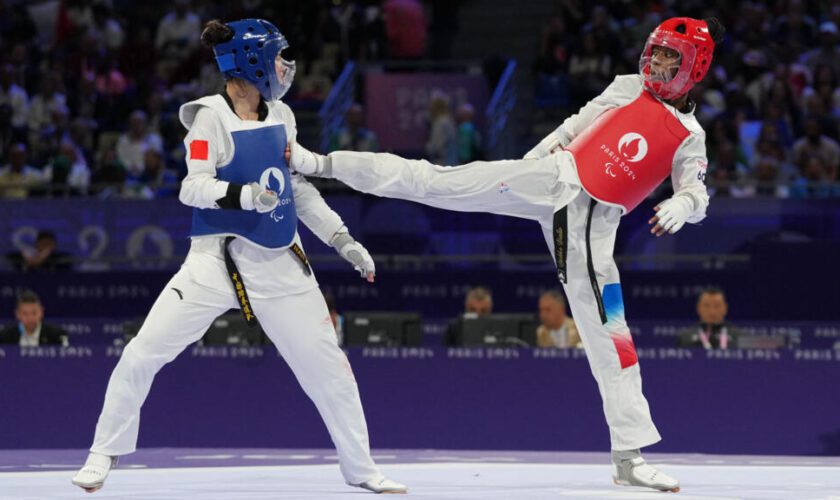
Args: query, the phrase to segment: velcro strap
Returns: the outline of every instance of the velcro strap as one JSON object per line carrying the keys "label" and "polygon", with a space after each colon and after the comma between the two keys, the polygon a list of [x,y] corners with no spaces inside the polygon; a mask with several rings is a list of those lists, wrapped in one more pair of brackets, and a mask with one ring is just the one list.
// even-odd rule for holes
{"label": "velcro strap", "polygon": [[228,53],[216,57],[216,61],[219,68],[222,73],[225,73],[232,70],[236,68],[236,65],[233,53]]}
{"label": "velcro strap", "polygon": [[228,186],[225,197],[216,200],[216,204],[222,209],[234,209],[241,210],[241,193],[243,186],[239,184],[229,183]]}

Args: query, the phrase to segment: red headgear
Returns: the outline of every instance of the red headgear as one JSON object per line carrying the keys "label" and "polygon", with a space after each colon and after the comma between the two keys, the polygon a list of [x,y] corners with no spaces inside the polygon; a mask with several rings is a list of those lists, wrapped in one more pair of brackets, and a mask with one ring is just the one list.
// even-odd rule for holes
{"label": "red headgear", "polygon": [[[715,44],[704,21],[686,17],[676,17],[663,21],[649,36],[641,56],[639,66],[641,75],[645,78],[645,88],[658,97],[667,100],[676,98],[686,93],[697,83],[703,79],[711,65]],[[651,73],[651,60],[654,46],[665,47],[677,51],[680,55],[678,72],[668,79],[655,78]]]}

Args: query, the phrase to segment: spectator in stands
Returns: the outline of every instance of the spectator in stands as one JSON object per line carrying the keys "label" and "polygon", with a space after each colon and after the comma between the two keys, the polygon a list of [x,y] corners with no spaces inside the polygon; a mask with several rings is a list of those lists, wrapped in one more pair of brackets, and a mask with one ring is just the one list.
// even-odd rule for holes
{"label": "spectator in stands", "polygon": [[109,51],[118,51],[123,45],[125,38],[125,34],[119,22],[113,16],[108,6],[102,3],[97,3],[92,6],[92,21],[88,27],[87,35],[92,37],[98,40],[99,44]]}
{"label": "spectator in stands", "polygon": [[581,101],[586,101],[600,94],[607,86],[613,77],[612,70],[612,60],[606,48],[599,45],[598,39],[594,33],[590,32],[583,35],[582,49],[571,56],[569,63],[569,74],[572,84],[572,88],[576,98]]}
{"label": "spectator in stands", "polygon": [[224,87],[224,79],[219,73],[217,64],[213,61],[205,61],[200,67],[193,79],[186,83],[177,84],[172,87],[172,93],[180,102],[184,102],[196,99],[201,96],[210,95],[217,92]]}
{"label": "spectator in stands", "polygon": [[144,110],[147,114],[147,127],[150,132],[161,134],[162,133],[163,123],[165,119],[164,112],[165,99],[162,91],[156,91],[149,94],[145,101],[145,105]]}
{"label": "spectator in stands", "polygon": [[18,323],[0,331],[0,344],[26,346],[53,345],[68,346],[68,335],[63,329],[43,323],[44,309],[37,294],[30,290],[25,290],[18,297],[15,314]]}
{"label": "spectator in stands", "polygon": [[785,198],[789,196],[789,190],[787,185],[780,183],[780,163],[774,158],[765,156],[758,159],[758,160],[750,174],[748,184],[741,187],[733,187],[733,189],[738,189],[738,197],[750,197],[755,196]]}
{"label": "spectator in stands", "polygon": [[91,161],[93,156],[94,144],[94,128],[97,126],[96,121],[82,117],[77,117],[70,122],[69,132],[69,139],[77,150],[78,155],[87,165],[91,165]]}
{"label": "spectator in stands", "polygon": [[742,181],[746,178],[748,170],[747,166],[741,162],[737,155],[737,151],[734,145],[730,141],[725,141],[718,144],[708,171],[711,194],[718,196],[728,196],[739,197]]}
{"label": "spectator in stands", "polygon": [[807,14],[803,0],[789,0],[787,3],[787,12],[783,15],[778,17],[771,33],[772,39],[781,45],[787,47],[794,52],[800,52],[806,47],[815,41],[816,37],[816,24],[812,17]]}
{"label": "spectator in stands", "polygon": [[804,128],[805,136],[796,141],[793,146],[793,152],[796,164],[803,173],[805,169],[807,161],[811,156],[817,156],[821,159],[824,166],[828,172],[836,172],[840,166],[840,144],[823,134],[818,119],[815,117],[811,116],[804,119]]}
{"label": "spectator in stands", "polygon": [[68,138],[62,142],[58,152],[48,160],[48,164],[44,173],[45,178],[49,180],[51,186],[49,190],[52,195],[70,194],[77,195],[86,194],[90,182],[91,174],[79,148]]}
{"label": "spectator in stands", "polygon": [[833,21],[823,21],[819,27],[819,47],[810,50],[806,52],[801,56],[800,60],[808,69],[812,74],[816,74],[817,67],[821,65],[826,65],[830,67],[836,75],[840,75],[840,49],[838,49],[838,27]]}
{"label": "spectator in stands", "polygon": [[540,45],[540,52],[536,62],[536,68],[538,72],[548,75],[559,74],[566,74],[568,67],[569,59],[574,51],[575,41],[575,36],[567,30],[567,25],[563,16],[554,16],[543,30]]}
{"label": "spectator in stands", "polygon": [[556,290],[548,290],[541,295],[539,301],[539,307],[540,325],[537,329],[537,347],[575,348],[582,347],[580,336],[577,330],[574,320],[567,315],[566,302],[562,294]]}
{"label": "spectator in stands", "polygon": [[423,57],[426,51],[427,23],[425,12],[421,3],[417,0],[386,0],[383,7],[383,11],[389,56],[396,59],[415,59]]}
{"label": "spectator in stands", "polygon": [[740,333],[736,328],[726,321],[728,307],[723,290],[716,288],[708,288],[700,294],[697,304],[697,312],[699,319],[699,323],[683,331],[679,336],[678,345],[682,347],[702,347],[706,349],[732,349],[737,348],[737,344]]}
{"label": "spectator in stands", "polygon": [[145,169],[145,155],[148,150],[152,150],[163,153],[163,144],[160,135],[148,130],[146,113],[141,110],[136,110],[129,117],[129,130],[120,137],[117,143],[117,155],[120,161],[126,168],[128,174],[137,176],[141,175]]}
{"label": "spectator in stands", "polygon": [[600,4],[596,4],[591,11],[589,22],[585,23],[581,28],[581,31],[584,35],[593,34],[596,46],[611,59],[615,59],[619,54],[622,43],[622,35],[619,30],[620,26],[612,16],[610,10],[605,6]]}
{"label": "spectator in stands", "polygon": [[753,168],[761,161],[766,158],[772,159],[778,163],[781,177],[784,182],[787,182],[794,178],[798,173],[796,166],[791,162],[783,144],[776,134],[771,133],[776,128],[764,126],[759,136],[754,149],[751,161]]}
{"label": "spectator in stands", "polygon": [[474,122],[475,112],[473,106],[468,103],[463,103],[457,109],[456,116],[458,139],[458,164],[463,164],[484,159],[481,147],[481,136]]}
{"label": "spectator in stands", "polygon": [[153,199],[168,196],[174,196],[178,190],[178,179],[175,173],[166,168],[162,153],[154,149],[150,149],[145,152],[144,159],[144,170],[138,175],[126,174],[125,187],[122,195],[131,198]]}
{"label": "spectator in stands", "polygon": [[43,172],[31,166],[27,162],[27,150],[25,145],[21,143],[16,143],[11,145],[6,155],[8,162],[4,167],[0,168],[0,198],[11,199],[23,199],[29,197],[29,190],[36,186],[44,184],[45,180]]}
{"label": "spectator in stands", "polygon": [[449,97],[437,91],[432,93],[429,106],[430,124],[429,137],[425,147],[428,158],[433,164],[450,166],[458,164],[458,147],[456,126],[452,117]]}
{"label": "spectator in stands", "polygon": [[96,93],[106,102],[113,102],[126,93],[129,85],[127,78],[120,70],[116,59],[109,57],[101,57],[95,61],[93,69],[89,76],[93,80]]}
{"label": "spectator in stands", "polygon": [[[838,128],[838,119],[840,119],[840,85],[837,84],[837,80],[829,67],[825,66],[821,66],[818,74],[820,79],[815,82],[813,92],[823,104],[823,118],[826,122],[826,132],[831,138],[836,140],[840,139],[840,128]],[[806,89],[806,95],[812,89]]]}
{"label": "spectator in stands", "polygon": [[158,74],[165,79],[169,78],[179,65],[199,47],[199,38],[194,35],[201,30],[201,21],[198,15],[190,11],[190,0],[173,0],[174,10],[165,15],[161,20],[158,26],[155,45],[159,58],[157,70]]}
{"label": "spectator in stands", "polygon": [[837,171],[829,171],[826,167],[821,157],[816,155],[811,155],[803,160],[802,174],[794,180],[790,190],[790,196],[793,198],[835,198],[840,197],[840,185],[837,184]]}
{"label": "spectator in stands", "polygon": [[136,20],[131,26],[131,36],[126,39],[119,54],[120,67],[124,68],[136,78],[139,85],[145,87],[157,79],[155,74],[156,54],[154,37],[155,33],[155,27]]}
{"label": "spectator in stands", "polygon": [[354,103],[349,107],[344,116],[344,122],[341,128],[331,137],[329,151],[346,150],[364,152],[378,152],[379,148],[378,138],[374,132],[365,127],[365,114],[364,109],[359,103]]}
{"label": "spectator in stands", "polygon": [[820,134],[837,142],[837,132],[838,122],[831,112],[832,109],[831,98],[827,98],[810,87],[806,87],[802,94],[803,108],[801,112],[803,116],[803,126],[808,119],[814,119],[818,125]]}
{"label": "spectator in stands", "polygon": [[37,234],[34,248],[23,251],[11,252],[5,256],[16,270],[25,272],[30,271],[61,271],[71,269],[69,254],[57,250],[57,242],[54,232],[42,230]]}
{"label": "spectator in stands", "polygon": [[93,173],[93,183],[95,187],[95,193],[98,198],[103,199],[114,198],[120,196],[127,176],[125,167],[119,160],[115,147],[111,147],[101,151],[97,164],[97,168]]}
{"label": "spectator in stands", "polygon": [[66,98],[61,89],[62,83],[60,75],[55,74],[51,74],[46,76],[42,79],[40,92],[34,96],[30,102],[30,106],[28,120],[28,126],[30,131],[30,135],[37,138],[41,133],[42,129],[49,126],[52,120],[54,110],[66,108]]}
{"label": "spectator in stands", "polygon": [[324,298],[327,305],[331,320],[334,327],[339,345],[343,345],[343,317],[337,310],[335,298],[330,292],[323,292]]}
{"label": "spectator in stands", "polygon": [[26,130],[28,120],[29,108],[29,98],[27,92],[15,82],[15,68],[9,64],[3,64],[0,68],[0,105],[9,105],[12,111],[11,120],[11,124],[13,128],[19,131]]}

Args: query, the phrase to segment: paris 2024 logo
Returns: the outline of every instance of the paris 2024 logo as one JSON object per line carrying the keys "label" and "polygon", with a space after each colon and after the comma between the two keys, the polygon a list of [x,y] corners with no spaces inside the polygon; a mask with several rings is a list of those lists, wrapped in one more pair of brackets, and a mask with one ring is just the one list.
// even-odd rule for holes
{"label": "paris 2024 logo", "polygon": [[[634,132],[628,132],[621,137],[618,142],[617,149],[620,156],[620,162],[619,160],[620,169],[625,171],[630,176],[635,179],[635,174],[627,163],[636,163],[644,159],[648,151],[648,144],[645,138],[641,134]],[[616,165],[612,163],[606,163],[604,172],[612,177],[616,177],[616,173],[614,169]],[[612,158],[618,161],[619,158]]]}

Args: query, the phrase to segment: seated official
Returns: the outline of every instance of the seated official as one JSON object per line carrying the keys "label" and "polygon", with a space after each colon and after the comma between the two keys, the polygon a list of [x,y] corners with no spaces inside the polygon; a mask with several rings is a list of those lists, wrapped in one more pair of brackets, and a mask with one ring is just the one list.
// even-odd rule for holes
{"label": "seated official", "polygon": [[581,339],[576,326],[574,320],[567,315],[566,302],[562,294],[556,290],[548,290],[541,295],[539,301],[539,307],[540,325],[537,329],[537,347],[578,348],[582,347]]}
{"label": "seated official", "polygon": [[472,318],[493,313],[493,300],[491,291],[483,287],[476,287],[469,290],[465,296],[464,311],[458,318],[454,319],[449,322],[444,340],[444,345],[451,346],[459,345],[460,329],[460,319],[465,317]]}
{"label": "seated official", "polygon": [[709,288],[700,294],[697,304],[697,312],[699,319],[699,323],[684,330],[679,336],[678,343],[679,347],[702,347],[706,349],[734,349],[738,347],[739,330],[726,321],[726,316],[728,312],[728,305],[722,290],[715,288]]}
{"label": "seated official", "polygon": [[18,299],[15,314],[18,323],[0,331],[0,344],[27,346],[52,345],[68,346],[68,337],[66,332],[60,328],[43,323],[44,309],[39,298],[34,292],[28,290],[21,293]]}

